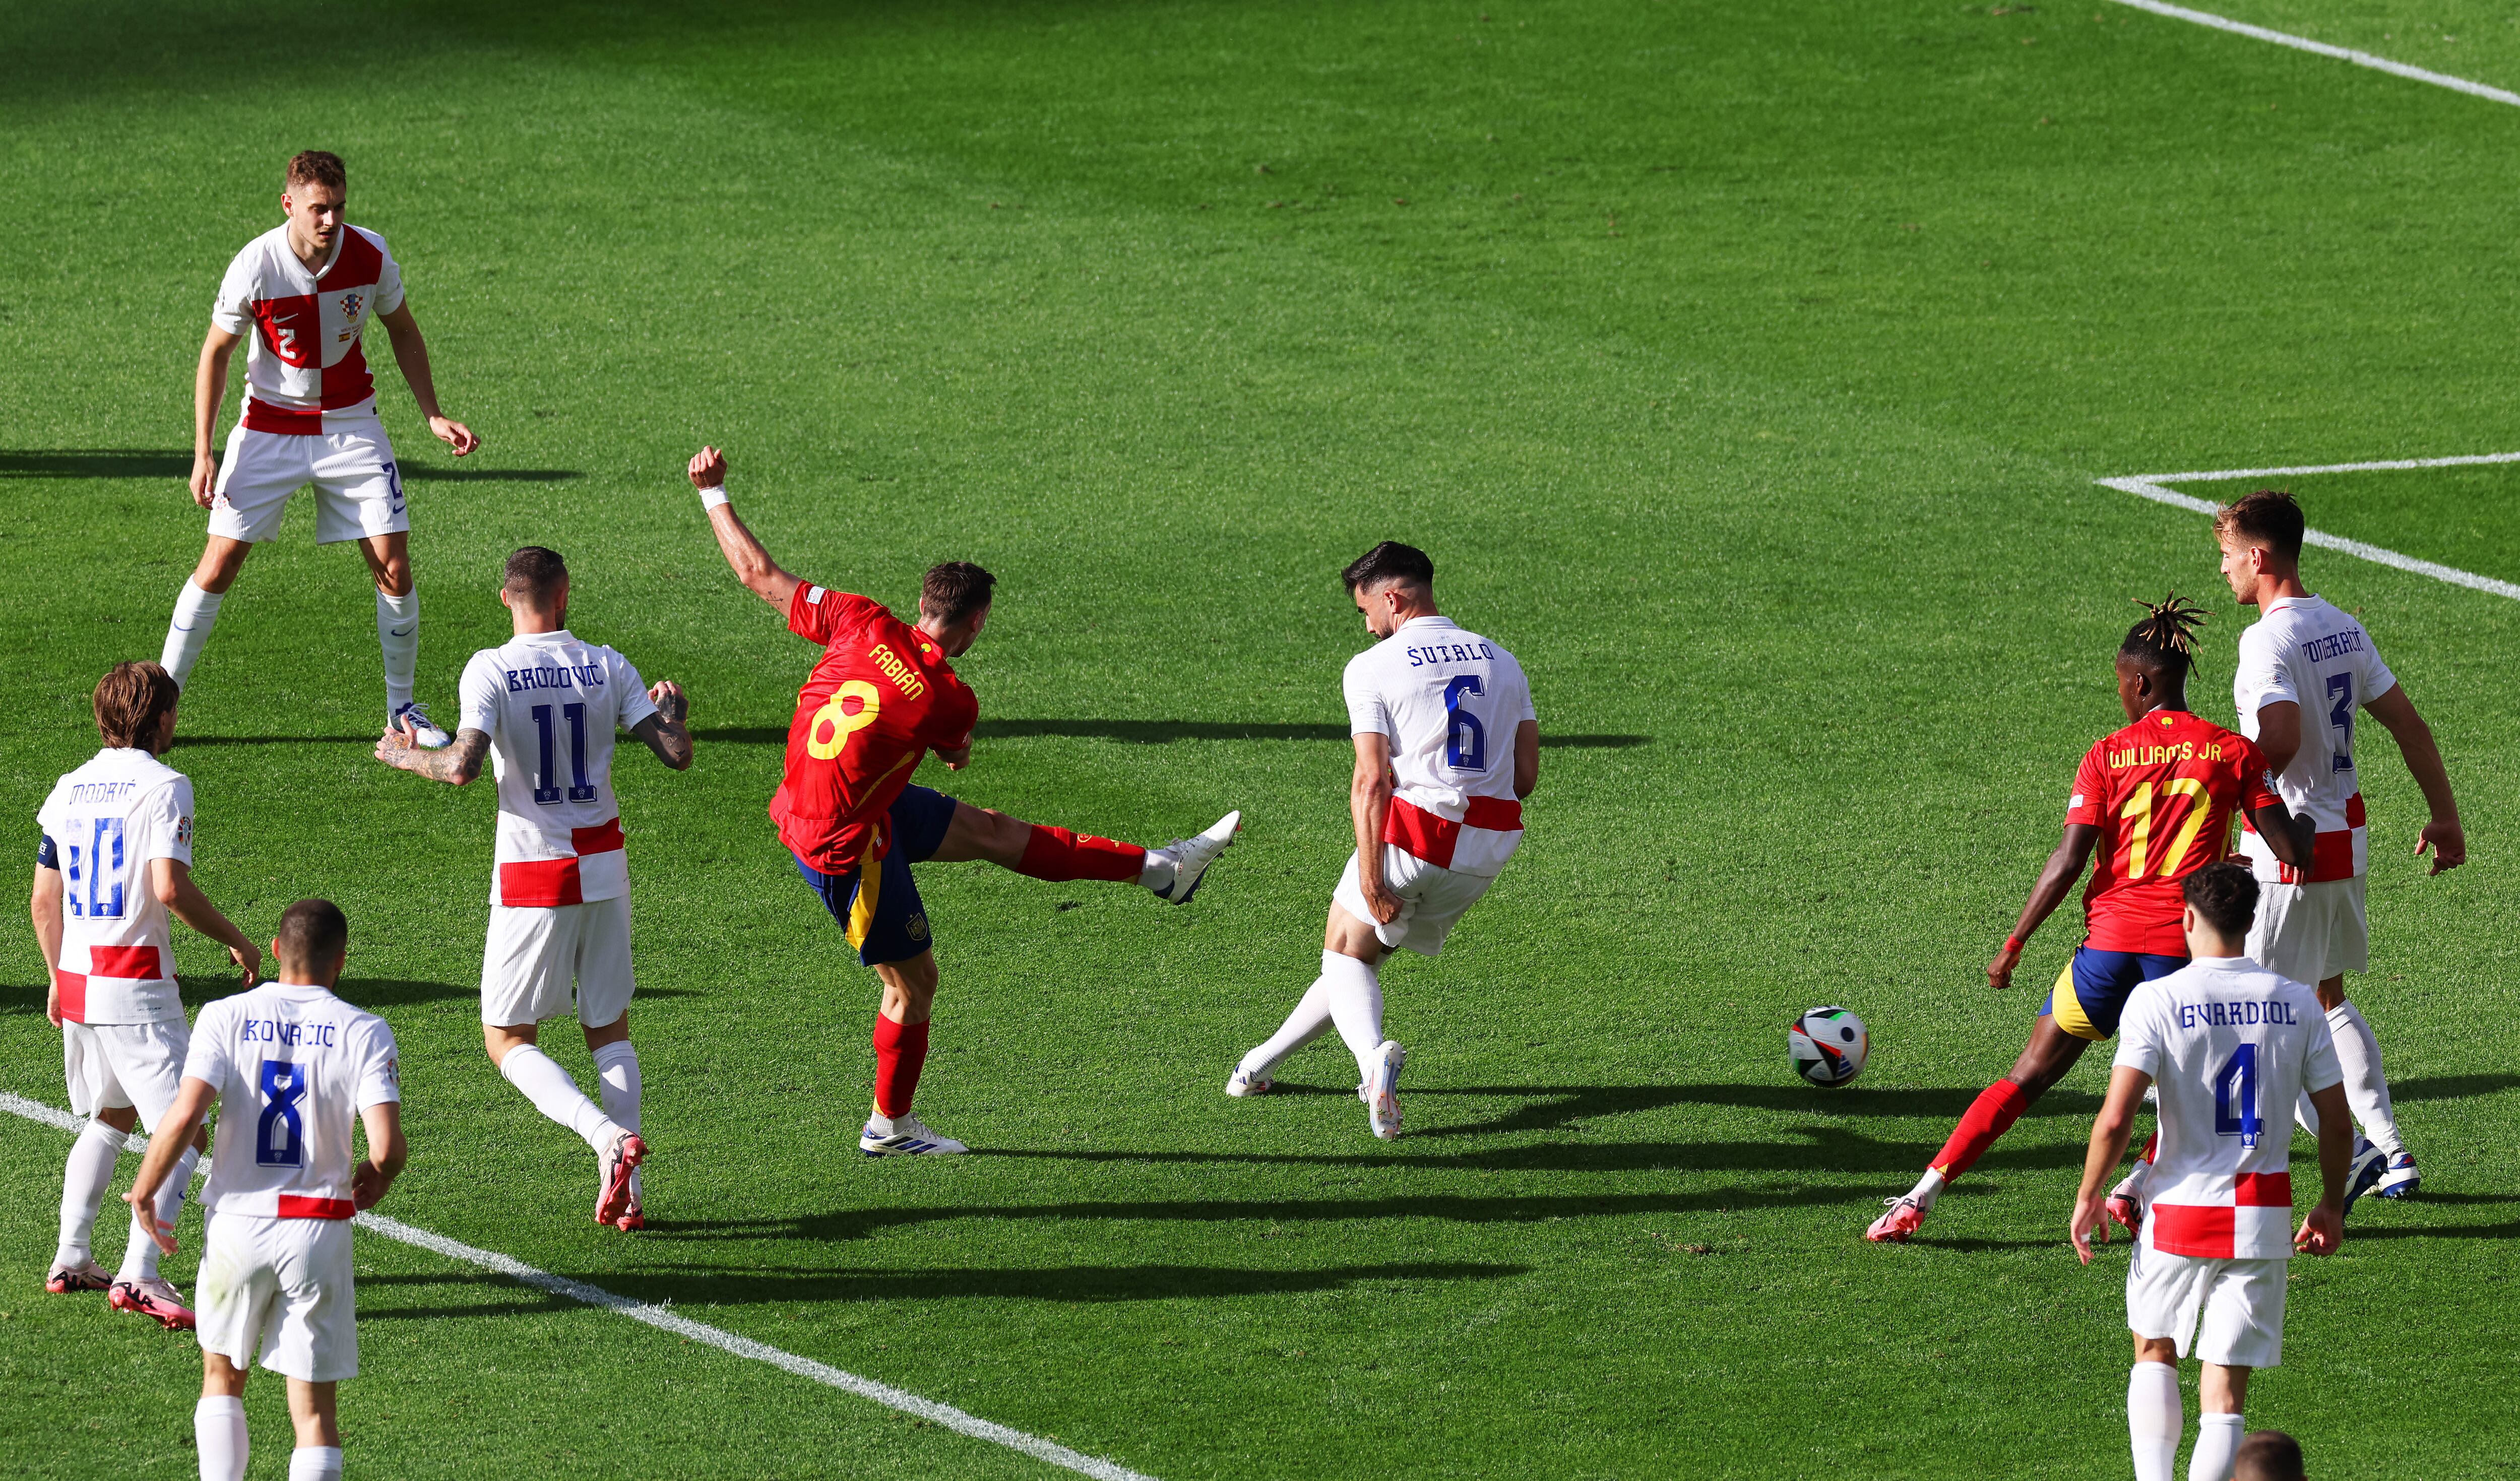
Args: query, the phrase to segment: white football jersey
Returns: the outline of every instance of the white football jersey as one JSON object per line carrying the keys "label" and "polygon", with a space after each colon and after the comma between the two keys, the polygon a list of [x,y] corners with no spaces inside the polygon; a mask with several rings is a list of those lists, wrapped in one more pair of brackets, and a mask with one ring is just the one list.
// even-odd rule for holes
{"label": "white football jersey", "polygon": [[2312,988],[2268,970],[2248,958],[2200,958],[2179,970],[2138,985],[2123,1011],[2115,1064],[2144,1071],[2158,1087],[2158,1139],[2144,1239],[2166,1253],[2208,1258],[2282,1258],[2291,1254],[2292,1199],[2288,1168],[2293,1107],[2301,1093],[2342,1083],[2328,1024]]}
{"label": "white football jersey", "polygon": [[400,1100],[396,1041],[385,1021],[345,1002],[322,986],[268,982],[202,1007],[193,1031],[183,1074],[217,1089],[220,1104],[211,1169],[202,1199],[208,1212],[281,1218],[344,1219],[352,1217],[353,1130],[365,1107]]}
{"label": "white football jersey", "polygon": [[1522,838],[1521,807],[1512,789],[1514,737],[1520,722],[1537,719],[1528,683],[1516,659],[1500,647],[1439,615],[1411,619],[1389,638],[1350,659],[1343,682],[1352,734],[1381,734],[1390,739],[1396,787],[1384,839],[1430,863],[1462,873],[1494,875],[1500,872]]}
{"label": "white football jersey", "polygon": [[190,780],[139,748],[108,748],[59,782],[39,811],[39,863],[62,873],[64,935],[56,978],[66,1018],[95,1025],[182,1021],[168,914],[151,884],[149,861],[163,857],[191,865],[194,804]]}
{"label": "white football jersey", "polygon": [[514,907],[553,907],[612,898],[629,890],[621,829],[609,774],[616,729],[629,729],[657,713],[638,673],[619,652],[606,646],[586,644],[564,629],[516,638],[503,647],[476,651],[463,672],[459,729],[477,729],[489,736],[499,802],[492,904]]}
{"label": "white football jersey", "polygon": [[2245,821],[2241,847],[2262,882],[2346,879],[2363,875],[2367,865],[2367,829],[2355,762],[2355,730],[2361,707],[2397,685],[2360,621],[2316,596],[2273,601],[2240,637],[2233,689],[2240,729],[2253,741],[2260,740],[2259,710],[2272,702],[2293,702],[2300,707],[2301,746],[2276,781],[2276,789],[2294,815],[2311,817],[2318,830],[2309,875],[2283,866]]}
{"label": "white football jersey", "polygon": [[249,429],[320,435],[328,421],[374,416],[374,385],[361,344],[362,330],[377,315],[397,309],[405,298],[400,271],[380,235],[346,224],[339,230],[331,259],[311,274],[290,247],[286,222],[248,243],[229,265],[212,307],[212,323],[227,333],[249,337],[242,425]]}

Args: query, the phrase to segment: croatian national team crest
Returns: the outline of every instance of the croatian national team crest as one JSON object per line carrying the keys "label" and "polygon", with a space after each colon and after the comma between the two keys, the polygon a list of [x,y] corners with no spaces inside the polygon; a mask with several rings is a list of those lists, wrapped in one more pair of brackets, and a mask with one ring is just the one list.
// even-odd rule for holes
{"label": "croatian national team crest", "polygon": [[193,820],[188,816],[181,816],[178,821],[175,830],[175,841],[180,845],[189,847],[192,841],[193,831]]}
{"label": "croatian national team crest", "polygon": [[344,318],[357,318],[365,299],[360,293],[345,293],[339,301],[340,310]]}

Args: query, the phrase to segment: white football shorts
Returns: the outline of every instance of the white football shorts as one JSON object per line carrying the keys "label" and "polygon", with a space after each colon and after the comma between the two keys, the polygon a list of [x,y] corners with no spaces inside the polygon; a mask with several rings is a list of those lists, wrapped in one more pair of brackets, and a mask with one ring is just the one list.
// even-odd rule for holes
{"label": "white football shorts", "polygon": [[537,1023],[569,1013],[573,1001],[580,1024],[595,1029],[620,1020],[634,993],[630,899],[626,893],[608,899],[556,907],[491,907],[481,989],[483,1023],[502,1027]]}
{"label": "white football shorts", "polygon": [[356,1377],[358,1363],[351,1223],[346,1220],[295,1219],[218,1213],[210,1215],[196,1286],[197,1336],[202,1349],[225,1356],[242,1370],[257,1357],[264,1369],[311,1383]]}
{"label": "white football shorts", "polygon": [[189,1042],[189,1027],[183,1019],[134,1024],[63,1023],[65,1073],[72,1112],[84,1118],[108,1109],[136,1108],[143,1126],[153,1133],[177,1097]]}
{"label": "white football shorts", "polygon": [[1386,948],[1404,948],[1430,957],[1438,955],[1449,933],[1466,911],[1493,885],[1495,876],[1464,874],[1431,864],[1396,846],[1385,843],[1381,850],[1384,885],[1401,900],[1401,914],[1388,923],[1374,922],[1360,887],[1357,857],[1352,853],[1333,894],[1333,901],[1355,919],[1374,924],[1376,935]]}
{"label": "white football shorts", "polygon": [[2262,965],[2285,977],[2313,985],[2332,976],[2367,971],[2367,923],[2363,875],[2348,879],[2297,884],[2260,882],[2261,898],[2246,943],[2247,953]]}
{"label": "white football shorts", "polygon": [[371,415],[313,436],[236,427],[230,434],[220,468],[207,531],[212,535],[257,544],[277,538],[290,496],[300,487],[312,484],[317,498],[316,542],[320,545],[409,530],[409,520],[401,476],[382,421]]}
{"label": "white football shorts", "polygon": [[2174,1339],[2179,1357],[2194,1356],[2204,1363],[2260,1369],[2279,1365],[2288,1261],[2280,1258],[2212,1259],[2163,1253],[2139,1238],[2135,1247],[2127,1279],[2128,1325],[2138,1337]]}

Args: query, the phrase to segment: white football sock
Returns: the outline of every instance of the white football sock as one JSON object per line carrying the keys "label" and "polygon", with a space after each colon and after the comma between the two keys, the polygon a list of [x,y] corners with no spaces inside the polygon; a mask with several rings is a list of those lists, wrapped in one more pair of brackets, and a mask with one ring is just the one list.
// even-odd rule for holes
{"label": "white football sock", "polygon": [[1145,861],[1138,882],[1141,886],[1159,893],[1171,888],[1177,875],[1177,861],[1167,848],[1148,848],[1145,854]]}
{"label": "white football sock", "polygon": [[[162,1225],[171,1226],[179,1216],[199,1154],[199,1148],[187,1146],[153,1201],[158,1219]],[[147,1230],[136,1208],[132,1218],[132,1237],[122,1260],[118,1278],[124,1279],[146,1279],[158,1277],[161,1251]]]}
{"label": "white football sock", "polygon": [[2200,1416],[2199,1432],[2190,1459],[2186,1481],[2229,1481],[2234,1465],[2236,1451],[2244,1435],[2242,1414],[2236,1414],[2203,1413]]}
{"label": "white football sock", "polygon": [[1939,1171],[1929,1168],[1912,1189],[1908,1196],[1915,1201],[1921,1209],[1930,1211],[1946,1184],[1946,1179]]}
{"label": "white football sock", "polygon": [[398,598],[378,591],[376,616],[382,656],[388,715],[413,699],[419,640],[418,635],[420,608],[416,589]]}
{"label": "white football sock", "polygon": [[290,1469],[290,1481],[338,1481],[342,1474],[342,1450],[338,1447],[298,1447],[292,1452]]}
{"label": "white football sock", "polygon": [[234,1396],[202,1397],[198,1402],[194,1421],[202,1481],[245,1481],[248,1452],[248,1422],[242,1399]]}
{"label": "white football sock", "polygon": [[2174,1481],[2177,1452],[2182,1428],[2182,1412],[2177,1369],[2169,1364],[2138,1362],[2132,1369],[2127,1403],[2136,1481]]}
{"label": "white football sock", "polygon": [[[606,1114],[615,1123],[635,1134],[640,1132],[641,1074],[635,1048],[627,1039],[601,1046],[592,1052],[600,1082],[600,1093]],[[631,1169],[631,1188],[634,1200],[640,1195],[640,1168]]]}
{"label": "white football sock", "polygon": [[2350,1001],[2326,1013],[2343,1078],[2343,1087],[2355,1116],[2367,1139],[2393,1156],[2406,1149],[2395,1120],[2391,1096],[2382,1069],[2380,1050],[2372,1029]]}
{"label": "white football sock", "polygon": [[1362,961],[1333,951],[1324,950],[1321,981],[1330,1013],[1342,1039],[1358,1062],[1361,1083],[1371,1078],[1383,1038],[1382,1024],[1384,1002],[1375,967]]}
{"label": "white football sock", "polygon": [[127,1136],[95,1119],[87,1122],[73,1145],[66,1165],[57,1265],[74,1266],[93,1258],[93,1230],[112,1181],[119,1152],[127,1143]]}
{"label": "white football sock", "polygon": [[1271,1040],[1245,1054],[1238,1067],[1244,1072],[1258,1078],[1267,1078],[1276,1065],[1296,1050],[1322,1036],[1333,1023],[1327,976],[1316,979]]}
{"label": "white football sock", "polygon": [[224,595],[205,593],[188,578],[175,605],[159,661],[182,689],[188,682],[190,675],[208,639]]}
{"label": "white football sock", "polygon": [[569,1075],[534,1045],[513,1048],[499,1066],[502,1074],[550,1119],[578,1133],[600,1155],[622,1129],[581,1093]]}

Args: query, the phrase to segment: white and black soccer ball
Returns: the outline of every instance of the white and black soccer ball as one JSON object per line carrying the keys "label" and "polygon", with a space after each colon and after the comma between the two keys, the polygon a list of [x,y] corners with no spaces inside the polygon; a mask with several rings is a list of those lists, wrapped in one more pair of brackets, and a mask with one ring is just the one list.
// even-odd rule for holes
{"label": "white and black soccer ball", "polygon": [[1868,1033],[1863,1021],[1853,1012],[1841,1007],[1825,1006],[1809,1010],[1788,1029],[1788,1055],[1796,1073],[1814,1085],[1832,1087],[1848,1084],[1861,1073],[1868,1054]]}

